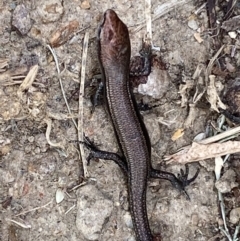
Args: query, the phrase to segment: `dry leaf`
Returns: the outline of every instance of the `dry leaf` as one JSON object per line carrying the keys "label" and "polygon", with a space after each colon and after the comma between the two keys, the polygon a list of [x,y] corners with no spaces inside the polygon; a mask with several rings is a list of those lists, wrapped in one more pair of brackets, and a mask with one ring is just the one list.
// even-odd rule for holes
{"label": "dry leaf", "polygon": [[195,39],[199,42],[197,43],[202,43],[203,41],[203,40],[200,35],[201,34],[197,32],[195,33],[194,34]]}
{"label": "dry leaf", "polygon": [[28,89],[32,86],[33,81],[34,81],[38,71],[39,66],[37,65],[33,65],[35,66],[32,66],[29,72],[24,80],[20,86],[17,92],[18,97],[21,99],[22,99],[23,90],[24,91]]}
{"label": "dry leaf", "polygon": [[73,34],[78,28],[79,26],[79,22],[76,20],[72,20],[74,21],[71,21],[66,25],[62,27],[53,33],[51,39],[50,38],[50,43],[52,47],[58,47],[62,45],[68,41]]}
{"label": "dry leaf", "polygon": [[218,97],[217,89],[215,85],[215,80],[216,76],[214,75],[210,75],[209,78],[209,84],[207,88],[207,99],[210,104],[211,104],[211,108],[218,112],[219,112],[218,108],[226,109],[226,107],[222,102],[219,96]]}
{"label": "dry leaf", "polygon": [[179,129],[173,134],[172,138],[171,136],[172,141],[175,141],[184,135],[184,129]]}

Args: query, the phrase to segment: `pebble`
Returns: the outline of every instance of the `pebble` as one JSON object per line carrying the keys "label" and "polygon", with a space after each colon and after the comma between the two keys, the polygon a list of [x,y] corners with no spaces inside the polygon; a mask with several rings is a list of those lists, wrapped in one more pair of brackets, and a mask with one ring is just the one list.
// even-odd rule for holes
{"label": "pebble", "polygon": [[24,5],[22,4],[20,5],[18,5],[13,12],[12,25],[15,28],[22,34],[20,35],[26,35],[30,30],[32,26],[30,16],[28,11]]}
{"label": "pebble", "polygon": [[199,215],[197,213],[193,213],[191,217],[191,221],[193,226],[197,226],[199,222]]}
{"label": "pebble", "polygon": [[229,193],[233,188],[238,186],[238,182],[237,184],[235,180],[236,178],[236,173],[232,170],[227,170],[220,179],[215,183],[215,187],[222,193]]}
{"label": "pebble", "polygon": [[161,132],[159,126],[158,119],[157,121],[157,116],[154,114],[150,114],[145,116],[144,117],[144,122],[148,131],[149,135],[152,145],[154,145],[159,141],[161,136]]}
{"label": "pebble", "polygon": [[151,73],[148,77],[148,79],[146,84],[140,84],[138,87],[138,93],[142,94],[143,95],[147,95],[152,97],[156,99],[161,99],[167,91],[169,91],[168,87],[171,79],[167,71],[157,68],[153,68]]}
{"label": "pebble", "polygon": [[192,29],[193,30],[197,30],[199,28],[198,24],[194,19],[190,19],[188,22],[188,27]]}
{"label": "pebble", "polygon": [[129,212],[126,212],[124,216],[124,221],[127,227],[133,229],[133,225],[131,216]]}
{"label": "pebble", "polygon": [[236,39],[237,35],[238,34],[234,31],[230,31],[232,32],[228,32],[228,35],[231,37],[229,38]]}
{"label": "pebble", "polygon": [[91,5],[90,5],[89,1],[83,1],[81,4],[81,8],[84,9],[90,9]]}
{"label": "pebble", "polygon": [[50,0],[46,1],[44,0],[40,0],[38,3],[37,11],[42,20],[43,23],[48,23],[58,21],[62,16],[64,12],[64,8],[61,0]]}
{"label": "pebble", "polygon": [[236,208],[235,208],[231,210],[230,215],[230,222],[233,224],[235,224],[239,223],[240,217],[240,207]]}

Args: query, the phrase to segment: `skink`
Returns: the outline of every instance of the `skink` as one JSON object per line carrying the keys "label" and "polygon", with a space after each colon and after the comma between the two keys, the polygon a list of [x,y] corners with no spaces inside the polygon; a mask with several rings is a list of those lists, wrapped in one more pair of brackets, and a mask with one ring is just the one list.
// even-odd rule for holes
{"label": "skink", "polygon": [[107,107],[116,135],[123,156],[121,157],[116,154],[107,152],[99,151],[89,142],[84,144],[93,150],[89,158],[95,157],[100,157],[104,159],[113,159],[127,173],[128,181],[128,186],[130,209],[137,241],[152,241],[153,239],[149,225],[146,206],[146,196],[147,182],[149,178],[161,178],[169,180],[177,188],[184,190],[184,187],[194,180],[198,176],[198,171],[192,179],[186,180],[186,175],[180,180],[176,178],[174,174],[153,169],[151,165],[151,143],[145,126],[137,107],[135,99],[129,85],[129,81],[130,69],[129,70],[131,52],[130,41],[128,30],[126,26],[119,18],[113,10],[107,10],[104,15],[103,21],[99,28],[98,35],[98,56],[101,68],[103,78],[105,99]]}
{"label": "skink", "polygon": [[149,176],[150,166],[150,141],[145,127],[137,111],[133,96],[129,86],[129,82],[130,68],[129,70],[131,52],[129,34],[126,25],[121,21],[113,10],[107,10],[104,15],[103,22],[99,29],[98,37],[99,59],[101,65],[105,89],[106,103],[121,150],[127,162],[128,174],[129,199],[134,227],[136,231],[137,239],[143,241],[151,241],[152,237],[148,221],[146,206],[146,193],[147,181]]}

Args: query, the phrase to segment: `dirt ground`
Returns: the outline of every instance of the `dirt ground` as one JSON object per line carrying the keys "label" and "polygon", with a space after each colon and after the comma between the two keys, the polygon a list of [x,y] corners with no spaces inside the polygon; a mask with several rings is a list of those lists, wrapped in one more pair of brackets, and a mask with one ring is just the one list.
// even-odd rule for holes
{"label": "dirt ground", "polygon": [[[78,98],[84,38],[89,33],[85,87],[100,70],[97,59],[96,39],[97,27],[106,9],[114,9],[129,29],[132,48],[132,57],[138,55],[146,29],[145,1],[92,1],[34,0],[24,1],[0,0],[0,178],[0,241],[82,240],[117,240],[134,241],[135,237],[129,210],[126,178],[118,166],[111,161],[92,161],[87,168],[89,176],[85,178],[78,145],[69,141],[78,139],[77,130],[71,118],[77,122],[79,115],[79,103]],[[175,152],[180,148],[190,144],[199,133],[210,133],[213,128],[217,129],[219,114],[209,101],[213,95],[206,88],[205,72],[210,60],[223,45],[223,48],[209,74],[215,75],[216,81],[215,85],[220,97],[234,84],[240,81],[240,52],[239,23],[221,30],[221,39],[214,38],[220,34],[215,32],[225,20],[224,13],[227,8],[227,1],[220,1],[216,7],[218,27],[210,29],[208,12],[204,1],[170,1],[156,0],[151,3],[152,42],[155,47],[152,72],[148,78],[148,85],[143,84],[134,88],[138,102],[142,100],[150,105],[156,107],[142,113],[151,139],[152,149],[152,162],[154,167],[173,172],[177,175],[184,166],[175,162],[168,165],[162,160],[164,156]],[[201,168],[199,176],[187,189],[191,201],[172,187],[168,181],[160,180],[150,180],[147,192],[147,204],[150,226],[153,234],[160,233],[163,241],[205,241],[230,240],[218,228],[224,226],[220,208],[216,183],[214,158],[189,164],[189,177],[193,176],[197,168]],[[91,113],[91,102],[88,94],[92,87],[86,87],[83,102],[83,129],[86,135],[98,145],[100,149],[117,152],[118,148],[112,127],[107,114],[103,106],[99,106]],[[226,178],[220,184],[225,205],[226,223],[232,237],[239,222],[240,212],[240,166],[238,154],[233,154],[225,164],[221,174]],[[240,4],[236,3],[229,19],[240,14]],[[61,79],[71,114],[67,109],[59,81]],[[58,60],[59,74],[53,56],[49,49],[49,43],[54,50]],[[223,127],[234,127],[233,122],[225,121]],[[197,102],[195,97],[202,93],[201,98]],[[26,76],[29,83],[22,83]]]}

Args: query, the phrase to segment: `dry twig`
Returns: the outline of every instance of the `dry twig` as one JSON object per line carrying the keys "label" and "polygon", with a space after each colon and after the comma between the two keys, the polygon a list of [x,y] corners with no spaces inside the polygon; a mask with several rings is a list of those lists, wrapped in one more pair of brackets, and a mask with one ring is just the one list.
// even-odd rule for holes
{"label": "dry twig", "polygon": [[42,206],[38,207],[25,211],[22,212],[16,215],[15,216],[15,217],[26,214],[27,213],[41,209],[46,207],[52,203],[52,201],[49,202]]}
{"label": "dry twig", "polygon": [[236,127],[212,137],[203,140],[197,143],[193,141],[192,145],[191,145],[184,147],[178,152],[172,155],[166,156],[163,158],[168,161],[166,162],[169,163],[175,162],[182,163],[186,163],[198,161],[225,155],[240,152],[240,143],[237,141],[229,141],[222,143],[213,143],[219,141],[234,135],[234,137],[240,133],[240,127]]}
{"label": "dry twig", "polygon": [[[83,100],[84,92],[85,76],[86,68],[87,54],[88,46],[89,34],[87,31],[85,34],[83,45],[82,61],[81,76],[80,84],[79,97],[79,105],[78,131],[78,139],[79,141],[83,141],[84,140],[83,123]],[[82,160],[83,166],[84,176],[85,178],[89,176],[87,169],[87,163],[83,146],[82,144],[79,144],[80,154],[80,159]]]}

